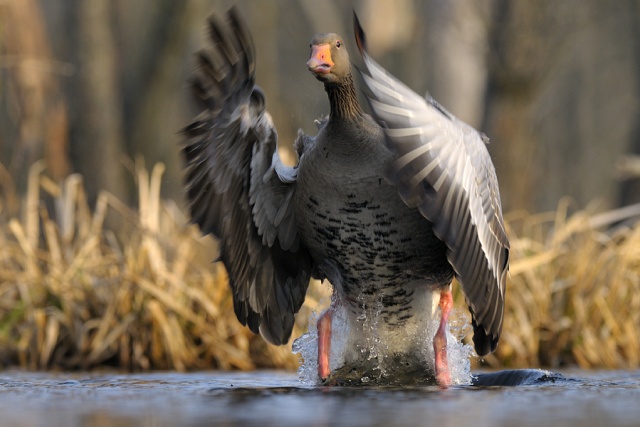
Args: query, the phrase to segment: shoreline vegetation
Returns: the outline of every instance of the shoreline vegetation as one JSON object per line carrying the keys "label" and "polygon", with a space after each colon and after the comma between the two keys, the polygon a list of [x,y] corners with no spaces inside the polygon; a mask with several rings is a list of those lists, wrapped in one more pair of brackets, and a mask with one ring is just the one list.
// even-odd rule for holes
{"label": "shoreline vegetation", "polygon": [[[70,175],[59,184],[48,178],[39,162],[31,167],[25,197],[17,196],[8,173],[0,167],[0,367],[67,370],[112,367],[127,370],[173,369],[181,371],[201,369],[247,370],[259,368],[295,369],[299,362],[289,345],[278,347],[269,345],[238,322],[233,311],[224,266],[213,262],[217,254],[215,240],[201,235],[174,201],[161,199],[160,192],[164,167],[157,163],[150,172],[138,160],[135,170],[138,206],[132,209],[105,191],[100,193],[90,208],[80,175]],[[505,215],[511,244],[511,265],[502,338],[495,354],[472,363],[505,368],[563,367],[632,369],[640,367],[640,226],[634,220],[640,216],[638,204],[596,215],[593,209],[579,210],[563,199],[556,211],[533,215],[516,211]],[[306,330],[309,317],[329,300],[329,286],[312,283],[294,329],[294,339]],[[454,285],[458,323],[469,322],[463,297]]]}

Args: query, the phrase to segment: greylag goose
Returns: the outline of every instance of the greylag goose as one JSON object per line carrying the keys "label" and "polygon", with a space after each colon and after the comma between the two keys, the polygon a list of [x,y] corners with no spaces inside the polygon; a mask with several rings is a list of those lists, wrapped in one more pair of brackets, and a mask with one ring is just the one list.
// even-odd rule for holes
{"label": "greylag goose", "polygon": [[331,307],[318,318],[318,377],[325,382],[331,375],[332,320],[340,309],[349,327],[343,364],[357,363],[357,355],[397,361],[424,353],[425,331],[432,322],[439,324],[432,340],[434,359],[428,366],[440,386],[447,387],[452,381],[447,361],[447,321],[452,305],[451,282],[457,276],[472,315],[476,354],[483,356],[495,350],[501,333],[509,244],[504,229],[496,175],[482,135],[443,109],[433,99],[420,97],[383,70],[365,51],[364,34],[356,20],[356,40],[369,74],[364,74],[374,118],[362,111],[356,95],[349,58],[343,39],[336,34],[319,34],[312,38],[307,68],[325,87],[330,107],[329,117],[317,122],[318,133],[309,137],[300,131],[294,145],[299,158],[296,167],[285,166],[278,155],[276,130],[265,106],[265,95],[255,82],[254,48],[248,31],[234,9],[229,10],[225,24],[213,18],[209,19],[211,44],[197,54],[199,65],[190,82],[201,112],[185,130],[186,188],[191,216],[204,234],[212,234],[219,239],[221,260],[228,272],[235,313],[240,322],[275,346],[287,343],[311,278],[328,279],[334,288]]}

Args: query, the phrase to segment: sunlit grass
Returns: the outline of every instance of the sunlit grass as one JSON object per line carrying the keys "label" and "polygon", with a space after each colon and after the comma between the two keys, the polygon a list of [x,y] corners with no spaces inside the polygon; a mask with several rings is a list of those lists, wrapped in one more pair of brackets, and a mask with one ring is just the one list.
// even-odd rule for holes
{"label": "sunlit grass", "polygon": [[639,367],[640,345],[638,334],[640,326],[640,226],[634,221],[624,222],[640,216],[640,206],[636,205],[595,215],[581,210],[569,215],[570,203],[562,200],[557,211],[540,215],[512,214],[507,216],[511,243],[511,271],[507,294],[503,337],[495,356],[486,360],[490,363],[518,367],[548,366],[552,367],[577,365],[583,368],[635,368]]}
{"label": "sunlit grass", "polygon": [[[211,262],[218,254],[212,238],[202,238],[196,226],[190,226],[177,204],[159,198],[163,167],[157,164],[150,173],[142,165],[137,166],[138,209],[131,209],[106,192],[100,194],[92,210],[88,205],[81,177],[73,174],[59,185],[47,178],[38,164],[31,169],[26,197],[19,203],[5,174],[1,173],[0,224],[0,363],[34,369],[85,369],[106,365],[129,369],[252,369],[258,367],[295,368],[298,362],[288,346],[272,347],[240,325],[234,316],[224,268]],[[640,290],[640,227],[634,224],[612,228],[616,222],[640,215],[638,206],[594,216],[582,211],[569,214],[565,203],[555,212],[537,215],[507,214],[512,262],[507,294],[503,336],[496,354],[484,359],[489,365],[519,367],[578,365],[582,367],[634,368],[639,366]],[[294,336],[299,335],[327,289],[314,284],[299,317]],[[458,292],[458,307],[465,307]],[[19,206],[19,214],[10,206]]]}
{"label": "sunlit grass", "polygon": [[[175,203],[159,199],[163,166],[157,165],[150,174],[141,166],[137,171],[139,207],[134,211],[108,193],[100,193],[93,210],[89,209],[80,175],[71,175],[60,186],[48,179],[37,164],[31,170],[28,191],[19,216],[11,218],[0,227],[0,364],[16,364],[29,369],[57,368],[84,369],[107,364],[128,369],[195,369],[199,368],[250,369],[258,367],[294,368],[298,362],[289,348],[269,346],[238,323],[233,312],[224,267],[210,262],[217,256],[213,239],[201,237],[196,226],[190,226]],[[105,226],[110,221],[119,225],[117,232]]]}

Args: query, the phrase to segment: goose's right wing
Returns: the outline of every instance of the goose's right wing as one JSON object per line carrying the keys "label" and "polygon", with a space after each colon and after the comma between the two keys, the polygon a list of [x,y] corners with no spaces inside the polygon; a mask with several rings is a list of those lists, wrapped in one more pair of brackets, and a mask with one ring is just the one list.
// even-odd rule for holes
{"label": "goose's right wing", "polygon": [[220,242],[220,258],[227,269],[233,294],[235,313],[241,322],[273,344],[285,344],[291,335],[295,314],[303,304],[311,273],[311,258],[299,239],[292,200],[296,183],[296,169],[284,166],[277,152],[277,134],[271,119],[265,108],[264,95],[254,80],[254,62],[253,47],[249,34],[233,8],[228,14],[228,25],[222,25],[212,18],[210,22],[211,45],[198,53],[199,66],[192,79],[194,94],[203,112],[185,129],[186,184],[192,221],[199,225],[203,233],[216,235]]}

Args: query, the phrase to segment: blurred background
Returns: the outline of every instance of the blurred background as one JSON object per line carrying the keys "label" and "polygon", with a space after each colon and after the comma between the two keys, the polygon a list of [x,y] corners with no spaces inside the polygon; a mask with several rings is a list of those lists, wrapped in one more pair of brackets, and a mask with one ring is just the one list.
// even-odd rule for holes
{"label": "blurred background", "polygon": [[[290,148],[298,128],[315,133],[314,119],[329,111],[324,89],[306,69],[310,38],[317,32],[342,33],[355,64],[360,62],[353,48],[352,11],[356,11],[368,36],[371,56],[421,95],[428,91],[446,108],[489,136],[512,243],[512,261],[504,336],[496,356],[484,360],[492,366],[579,366],[637,367],[640,363],[640,342],[636,334],[640,319],[640,231],[631,221],[624,230],[610,226],[638,215],[638,208],[617,209],[640,202],[640,0],[352,0],[300,1],[200,0],[1,0],[0,9],[0,364],[39,367],[86,368],[103,364],[140,369],[294,367],[290,348],[275,349],[252,335],[233,318],[223,268],[210,265],[216,251],[213,239],[202,239],[184,216],[179,132],[196,114],[190,103],[187,80],[194,67],[194,52],[207,42],[206,18],[236,5],[253,35],[257,56],[256,82],[263,88],[283,146]],[[306,329],[306,319],[327,290],[312,288],[295,334]]]}
{"label": "blurred background", "polygon": [[305,70],[309,40],[316,32],[337,32],[344,35],[353,57],[352,10],[357,11],[369,37],[372,56],[419,93],[429,92],[445,107],[492,138],[490,147],[500,181],[505,211],[524,209],[533,212],[555,209],[560,198],[571,195],[580,207],[597,200],[604,209],[640,200],[640,160],[633,155],[640,152],[640,2],[593,0],[500,0],[458,1],[432,0],[291,1],[141,0],[5,0],[0,5],[0,161],[23,189],[28,165],[45,158],[47,170],[57,180],[74,171],[82,174],[91,199],[103,188],[129,202],[134,202],[129,160],[141,154],[150,165],[161,160],[167,167],[162,188],[164,197],[182,199],[178,132],[192,118],[186,81],[194,66],[193,53],[206,42],[206,17],[213,12],[221,16],[234,3],[247,21],[257,48],[257,82],[265,89],[269,109],[277,125],[282,146],[290,146],[298,128],[314,133],[313,120],[329,110],[322,86]]}

